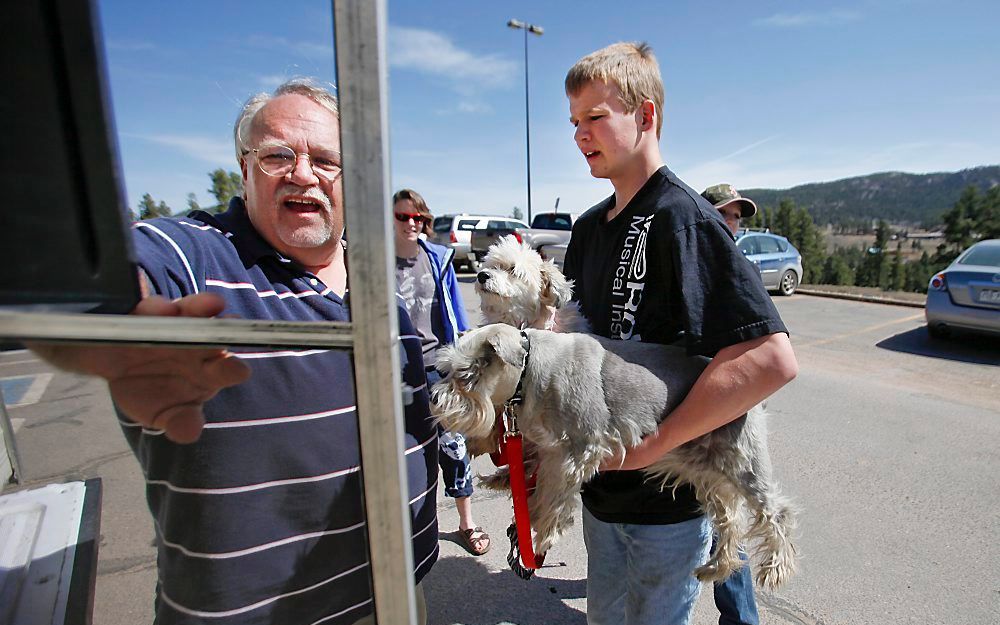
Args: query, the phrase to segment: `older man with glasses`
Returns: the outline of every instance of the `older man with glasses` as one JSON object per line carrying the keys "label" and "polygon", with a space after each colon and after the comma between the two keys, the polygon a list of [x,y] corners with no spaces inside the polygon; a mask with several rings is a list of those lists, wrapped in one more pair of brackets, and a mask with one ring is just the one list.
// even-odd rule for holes
{"label": "older man with glasses", "polygon": [[[126,437],[142,467],[156,534],[158,573],[155,601],[156,624],[321,623],[325,625],[371,623],[372,603],[353,378],[349,353],[330,350],[264,352],[166,348],[33,346],[42,355],[62,368],[106,378]],[[309,81],[295,80],[248,101],[235,125],[236,151],[246,192],[218,216],[197,211],[185,218],[149,220],[135,224],[134,239],[144,287],[153,294],[138,305],[134,314],[207,317],[225,312],[256,320],[348,321],[338,105],[332,94]],[[429,416],[427,392],[420,389],[405,410],[405,439],[418,610],[426,619],[420,582],[436,560],[438,531],[436,518],[437,434]],[[403,380],[413,388],[424,389],[425,375],[420,342],[404,310],[400,310],[400,336],[405,350]]]}

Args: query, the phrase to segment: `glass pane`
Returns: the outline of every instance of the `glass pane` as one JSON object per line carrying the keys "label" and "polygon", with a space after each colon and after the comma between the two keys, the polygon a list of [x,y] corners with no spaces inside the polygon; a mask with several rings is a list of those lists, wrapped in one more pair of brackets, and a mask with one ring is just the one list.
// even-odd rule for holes
{"label": "glass pane", "polygon": [[759,246],[759,253],[769,254],[778,252],[779,250],[777,240],[772,237],[762,236],[764,237],[757,237]]}
{"label": "glass pane", "polygon": [[970,250],[965,256],[960,259],[960,264],[971,265],[981,265],[991,267],[1000,267],[1000,245],[995,244],[991,246],[980,245]]}
{"label": "glass pane", "polygon": [[[95,622],[154,622],[154,592],[164,622],[205,614],[232,622],[353,622],[371,611],[371,582],[351,355],[343,351],[230,349],[253,373],[248,381],[223,390],[203,406],[207,424],[196,443],[179,445],[139,420],[137,408],[116,415],[104,383],[51,370],[32,358],[4,369],[30,379],[42,399],[18,408],[25,425],[18,435],[27,480],[73,475],[81,466],[93,466],[108,486],[103,509],[99,569],[119,571],[97,579]],[[276,263],[275,253],[310,265],[300,246],[339,251],[343,222],[342,178],[323,178],[317,170],[332,172],[331,154],[340,150],[339,120],[320,90],[335,93],[331,4],[296,0],[266,14],[229,3],[139,3],[99,0],[101,26],[128,205],[139,223],[131,235],[153,290],[171,299],[209,291],[224,298],[227,313],[255,319],[348,320],[343,267],[330,264],[319,277]],[[412,494],[413,526],[429,537],[413,550],[418,563],[436,549],[435,490],[426,493],[431,453],[420,446],[434,436],[425,420],[404,435],[410,463],[425,480]],[[297,76],[311,76],[318,89],[268,100],[233,131],[246,101]],[[290,147],[295,167],[284,176],[260,167],[254,149],[277,144]],[[418,342],[404,377],[415,388],[424,382]]]}
{"label": "glass pane", "polygon": [[453,221],[453,217],[439,217],[434,220],[433,225],[433,230],[438,233],[445,233],[449,231],[451,227]]}

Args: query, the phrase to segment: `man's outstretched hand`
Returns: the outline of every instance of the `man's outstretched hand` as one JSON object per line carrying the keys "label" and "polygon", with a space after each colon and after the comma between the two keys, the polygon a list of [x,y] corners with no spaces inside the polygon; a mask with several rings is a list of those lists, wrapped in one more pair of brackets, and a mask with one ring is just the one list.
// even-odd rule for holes
{"label": "man's outstretched hand", "polygon": [[[64,370],[101,377],[108,381],[112,398],[124,414],[144,427],[161,430],[173,442],[188,443],[198,439],[204,426],[203,404],[222,389],[245,381],[250,375],[249,367],[223,349],[119,346],[71,345],[32,343],[27,347],[47,361]],[[153,316],[212,317],[221,313],[224,307],[223,299],[213,294],[203,293],[172,301],[156,296],[143,299],[131,314]]]}

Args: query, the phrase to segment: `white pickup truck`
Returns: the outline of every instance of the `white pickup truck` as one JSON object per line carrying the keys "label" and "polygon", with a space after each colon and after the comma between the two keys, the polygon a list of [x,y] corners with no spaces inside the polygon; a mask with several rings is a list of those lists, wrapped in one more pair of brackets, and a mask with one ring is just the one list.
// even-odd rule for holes
{"label": "white pickup truck", "polygon": [[555,246],[564,246],[570,241],[572,227],[578,216],[576,214],[556,212],[549,212],[536,214],[532,219],[531,228],[520,228],[515,230],[515,234],[523,243],[527,244],[544,256],[548,256],[545,249]]}

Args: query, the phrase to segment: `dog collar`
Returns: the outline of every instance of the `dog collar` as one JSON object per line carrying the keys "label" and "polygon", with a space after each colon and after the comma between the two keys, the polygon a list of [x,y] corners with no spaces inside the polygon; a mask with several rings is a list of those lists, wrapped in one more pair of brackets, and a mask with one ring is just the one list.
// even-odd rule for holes
{"label": "dog collar", "polygon": [[519,434],[515,408],[524,402],[524,391],[523,386],[526,373],[528,359],[530,351],[530,343],[526,331],[522,329],[520,332],[521,336],[521,344],[524,351],[524,355],[521,366],[520,376],[514,394],[504,404],[503,414],[504,426],[506,431],[505,436]]}
{"label": "dog collar", "polygon": [[519,380],[513,396],[506,402],[510,405],[518,405],[524,402],[523,389],[523,385],[526,373],[528,359],[530,351],[530,343],[526,331],[522,329],[520,332],[521,338],[521,345],[524,350],[524,357],[522,361]]}

